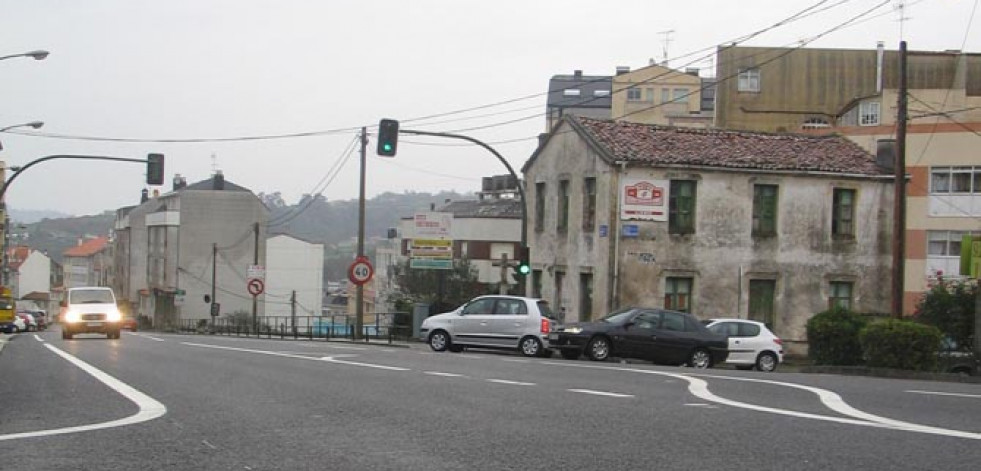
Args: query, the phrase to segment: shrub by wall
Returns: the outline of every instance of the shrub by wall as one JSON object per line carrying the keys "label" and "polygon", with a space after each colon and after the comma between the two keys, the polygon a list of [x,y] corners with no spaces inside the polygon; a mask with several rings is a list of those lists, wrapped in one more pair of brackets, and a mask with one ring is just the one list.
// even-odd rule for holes
{"label": "shrub by wall", "polygon": [[807,323],[808,355],[815,365],[859,365],[862,361],[862,350],[859,338],[859,332],[868,323],[864,318],[850,311],[839,308],[834,308],[814,315]]}
{"label": "shrub by wall", "polygon": [[935,370],[937,365],[937,355],[942,335],[941,331],[936,327],[905,320],[889,319],[874,322],[865,327],[859,334],[864,357],[868,366],[877,367],[929,371]]}

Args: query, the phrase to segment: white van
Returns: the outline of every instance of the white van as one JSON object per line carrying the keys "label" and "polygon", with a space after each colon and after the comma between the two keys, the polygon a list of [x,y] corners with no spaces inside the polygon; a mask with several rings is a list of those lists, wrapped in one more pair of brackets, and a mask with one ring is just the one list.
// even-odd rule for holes
{"label": "white van", "polygon": [[78,287],[68,289],[65,298],[61,303],[62,311],[60,318],[62,326],[62,338],[66,340],[72,339],[73,335],[83,333],[97,333],[104,334],[110,339],[118,339],[120,335],[120,328],[122,321],[122,316],[117,306],[115,297],[111,288],[105,287]]}

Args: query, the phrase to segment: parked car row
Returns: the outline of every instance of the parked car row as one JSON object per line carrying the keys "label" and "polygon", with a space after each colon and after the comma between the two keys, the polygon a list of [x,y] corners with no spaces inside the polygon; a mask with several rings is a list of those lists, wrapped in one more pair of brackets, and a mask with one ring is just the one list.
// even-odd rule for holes
{"label": "parked car row", "polygon": [[563,325],[554,315],[546,302],[540,299],[499,295],[478,297],[450,312],[433,316],[423,320],[419,335],[435,351],[459,352],[468,347],[514,349],[526,356],[547,356],[556,351],[565,359],[577,359],[584,356],[590,360],[603,361],[613,357],[642,359],[665,365],[686,365],[704,369],[727,361],[743,368],[754,368],[772,372],[783,359],[782,341],[759,322],[735,319],[715,319],[704,324],[688,313],[655,308],[634,307],[616,311],[597,321]]}

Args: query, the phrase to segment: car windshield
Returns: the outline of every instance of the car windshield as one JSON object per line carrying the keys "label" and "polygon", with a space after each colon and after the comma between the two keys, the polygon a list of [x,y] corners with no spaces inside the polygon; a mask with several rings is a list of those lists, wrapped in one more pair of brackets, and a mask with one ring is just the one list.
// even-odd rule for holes
{"label": "car windshield", "polygon": [[109,303],[113,303],[114,302],[112,294],[110,290],[99,289],[101,290],[74,290],[70,292],[69,299],[69,304]]}
{"label": "car windshield", "polygon": [[617,311],[612,313],[601,319],[601,322],[609,323],[614,324],[619,324],[624,322],[633,316],[635,309],[630,308]]}

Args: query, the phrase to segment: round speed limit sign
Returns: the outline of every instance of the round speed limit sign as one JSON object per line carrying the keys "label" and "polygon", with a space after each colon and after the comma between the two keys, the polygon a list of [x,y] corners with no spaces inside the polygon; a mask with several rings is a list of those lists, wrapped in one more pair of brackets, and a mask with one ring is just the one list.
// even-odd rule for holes
{"label": "round speed limit sign", "polygon": [[362,285],[370,281],[373,275],[373,268],[367,257],[361,256],[354,261],[349,268],[348,273],[349,280],[356,285]]}

